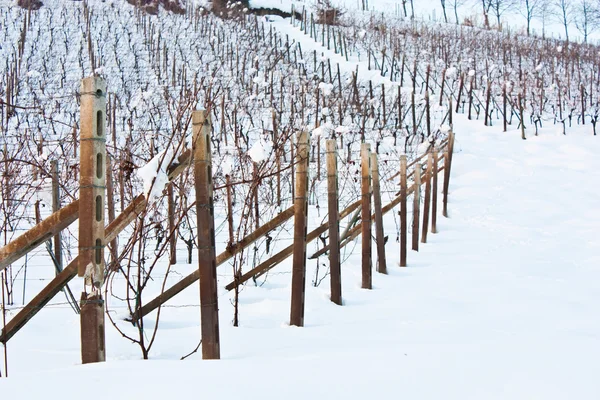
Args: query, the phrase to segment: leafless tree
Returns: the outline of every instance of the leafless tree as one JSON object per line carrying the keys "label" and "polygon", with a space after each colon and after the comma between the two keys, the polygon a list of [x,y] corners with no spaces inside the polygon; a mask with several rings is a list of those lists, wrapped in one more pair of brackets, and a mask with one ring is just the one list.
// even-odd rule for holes
{"label": "leafless tree", "polygon": [[449,0],[448,4],[452,7],[454,13],[456,24],[459,24],[458,9],[460,7],[466,4],[467,2],[467,0]]}
{"label": "leafless tree", "polygon": [[482,4],[482,8],[484,17],[484,26],[485,28],[489,28],[489,12],[491,7],[492,1],[493,0],[481,0]]}
{"label": "leafless tree", "polygon": [[576,28],[583,36],[584,43],[587,43],[588,38],[589,34],[593,32],[597,28],[598,14],[599,11],[597,6],[590,0],[579,0],[575,7],[575,14],[574,19]]}
{"label": "leafless tree", "polygon": [[554,0],[553,4],[554,13],[556,21],[560,23],[564,27],[565,33],[565,40],[569,42],[569,26],[573,22],[574,16],[575,3],[571,0]]}
{"label": "leafless tree", "polygon": [[497,20],[498,29],[501,29],[501,18],[504,13],[508,10],[515,7],[518,4],[516,0],[489,0],[489,7],[492,11]]}
{"label": "leafless tree", "polygon": [[521,14],[526,18],[527,24],[527,35],[529,36],[531,33],[531,23],[534,18],[541,16],[542,10],[546,4],[546,0],[521,0],[521,4],[519,9]]}
{"label": "leafless tree", "polygon": [[441,5],[444,17],[445,24],[446,23],[448,23],[447,11],[446,4],[446,0],[440,0]]}

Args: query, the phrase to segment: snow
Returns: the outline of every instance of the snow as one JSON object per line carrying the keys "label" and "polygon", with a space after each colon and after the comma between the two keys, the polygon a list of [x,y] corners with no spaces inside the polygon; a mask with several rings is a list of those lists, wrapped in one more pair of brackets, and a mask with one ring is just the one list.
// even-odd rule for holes
{"label": "snow", "polygon": [[[600,397],[600,320],[596,317],[600,296],[600,242],[598,238],[600,182],[600,142],[589,126],[573,127],[565,137],[560,128],[549,123],[535,136],[527,129],[528,140],[522,141],[516,123],[504,134],[499,126],[483,127],[482,121],[467,121],[464,115],[455,115],[453,127],[456,139],[452,170],[448,219],[438,216],[438,234],[429,234],[428,243],[409,253],[407,269],[398,267],[399,254],[397,209],[384,217],[389,275],[373,274],[373,291],[360,290],[360,240],[343,249],[343,307],[335,306],[328,299],[328,276],[316,287],[318,265],[322,279],[327,258],[307,261],[306,327],[298,328],[288,326],[291,268],[290,258],[265,276],[244,286],[240,295],[240,328],[232,327],[232,294],[223,289],[232,277],[229,265],[218,269],[222,361],[201,361],[199,352],[180,362],[198,343],[200,331],[197,284],[188,288],[162,308],[158,335],[148,361],[141,361],[138,347],[128,342],[107,322],[107,363],[80,366],[78,317],[57,297],[8,343],[10,379],[0,379],[1,396],[14,399],[68,398],[83,394],[89,399],[162,399],[167,396],[278,399],[335,398],[345,399],[386,398],[435,399],[592,399]],[[342,71],[360,70],[359,77],[393,85],[375,71],[368,71],[363,60],[351,58],[350,62],[319,45],[281,18],[273,18],[272,25],[308,50],[314,49],[339,63]],[[149,198],[159,196],[167,181],[166,169],[175,152],[169,147],[137,171]],[[271,158],[272,142],[258,137],[247,153],[257,163]],[[191,265],[177,263],[166,280],[168,287],[198,267],[196,257]],[[319,191],[322,210],[312,203],[308,212],[311,227],[323,222],[325,191]],[[354,127],[323,124],[312,135],[350,132]],[[127,313],[123,303],[106,301],[111,316],[118,318]],[[222,174],[231,173],[236,161],[229,153],[219,165]],[[150,101],[157,93],[140,91],[131,107]],[[394,152],[394,141],[389,136],[382,140],[380,150]],[[398,190],[392,182],[384,190],[384,205]],[[119,328],[134,335],[136,328],[118,319]],[[153,312],[144,322],[150,328],[158,317]],[[217,244],[223,249],[222,232],[217,229]],[[261,0],[261,4],[287,3],[276,0]],[[53,278],[52,269],[39,279]],[[80,289],[81,281],[74,280],[73,290]],[[374,8],[387,3],[374,0]],[[306,252],[317,250],[312,242]],[[56,386],[68,376],[68,384]],[[426,139],[420,152],[430,145]],[[391,156],[386,162],[397,163]]]}
{"label": "snow", "polygon": [[167,169],[173,159],[174,152],[172,148],[158,153],[145,165],[136,170],[136,174],[142,179],[143,183],[144,192],[148,200],[152,200],[159,197],[169,182],[167,171]]}
{"label": "snow", "polygon": [[261,139],[255,142],[252,146],[248,152],[248,154],[251,158],[254,163],[259,163],[268,159],[272,148],[272,143],[261,138]]}
{"label": "snow", "polygon": [[[600,219],[597,203],[600,189],[592,183],[600,181],[600,142],[586,131],[565,136],[555,134],[553,126],[540,131],[540,136],[521,140],[515,127],[506,133],[469,122],[460,114],[455,118],[456,141],[450,188],[450,219],[438,218],[439,234],[430,234],[428,243],[409,253],[408,268],[398,268],[398,245],[395,240],[397,217],[392,213],[385,217],[389,276],[374,273],[373,291],[360,290],[360,252],[343,252],[343,307],[328,302],[328,279],[316,288],[310,285],[316,263],[308,262],[305,328],[288,327],[290,276],[290,260],[276,269],[263,286],[246,285],[241,294],[241,327],[231,327],[232,308],[223,287],[228,280],[219,275],[222,361],[201,361],[198,352],[185,361],[175,361],[195,348],[199,333],[198,307],[165,308],[151,361],[136,361],[139,352],[111,328],[107,333],[107,364],[79,366],[78,318],[67,308],[47,307],[9,343],[11,379],[0,381],[0,389],[6,398],[39,398],[57,392],[55,382],[66,375],[70,377],[68,390],[61,386],[62,396],[85,392],[87,398],[135,398],[158,399],[175,392],[182,396],[201,392],[204,397],[239,398],[241,389],[245,397],[262,399],[289,398],[361,398],[377,396],[431,399],[530,399],[597,398],[600,394],[600,321],[595,317],[600,299],[600,243],[596,232]],[[179,296],[172,305],[198,304],[195,284]]]}

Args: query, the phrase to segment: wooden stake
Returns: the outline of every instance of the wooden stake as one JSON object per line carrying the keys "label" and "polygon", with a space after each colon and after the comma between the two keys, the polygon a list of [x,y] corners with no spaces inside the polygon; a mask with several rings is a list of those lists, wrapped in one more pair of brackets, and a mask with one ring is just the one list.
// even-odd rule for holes
{"label": "wooden stake", "polygon": [[[106,169],[107,173],[106,178],[106,183],[108,196],[107,199],[108,212],[108,216],[109,224],[113,222],[115,218],[115,209],[113,193],[112,168],[112,162],[111,157],[107,154],[107,162]],[[118,246],[117,237],[110,242],[110,247],[111,261],[110,266],[113,271],[119,270],[118,269],[117,261],[118,257]]]}
{"label": "wooden stake", "polygon": [[414,174],[414,183],[413,212],[412,235],[412,250],[417,251],[419,250],[419,235],[420,213],[420,197],[421,175],[421,163],[417,162],[415,165]]}
{"label": "wooden stake", "polygon": [[[51,161],[52,187],[52,207],[53,213],[57,212],[61,208],[58,164],[57,160]],[[62,256],[62,246],[61,233],[57,232],[53,238],[54,244],[54,254],[56,262],[60,269],[62,270],[63,265]]]}
{"label": "wooden stake", "polygon": [[173,184],[174,183],[170,182],[167,188],[168,214],[168,230],[170,235],[169,240],[170,261],[169,261],[171,265],[177,264],[177,228],[175,225],[175,204],[174,195]]}
{"label": "wooden stake", "polygon": [[401,190],[400,195],[401,199],[400,204],[400,267],[406,267],[407,263],[407,155],[400,155],[400,182]]}
{"label": "wooden stake", "polygon": [[212,168],[210,139],[211,129],[210,115],[207,110],[193,111],[192,118],[194,139],[193,144],[196,203],[198,234],[198,251],[201,315],[202,353],[202,359],[220,359],[220,346],[218,308],[214,223],[214,218]]}
{"label": "wooden stake", "polygon": [[387,269],[385,251],[385,241],[382,217],[382,206],[379,174],[377,154],[372,152],[371,157],[371,168],[373,183],[373,198],[375,218],[376,239],[377,251],[377,271],[383,274],[387,274]]}
{"label": "wooden stake", "polygon": [[507,112],[507,92],[506,87],[507,83],[503,82],[502,88],[503,104],[503,132],[507,132],[507,119],[508,121]]}
{"label": "wooden stake", "polygon": [[432,181],[432,201],[431,205],[432,209],[432,216],[431,214],[432,225],[431,232],[436,235],[437,231],[437,212],[438,178],[438,151],[434,149],[433,154],[433,158]]}
{"label": "wooden stake", "polygon": [[524,117],[524,112],[523,99],[521,93],[519,93],[518,96],[518,101],[520,117],[521,129],[521,135],[523,140],[527,139],[526,138],[525,133],[525,127],[524,122],[525,124]]}
{"label": "wooden stake", "polygon": [[309,156],[309,135],[307,131],[303,131],[298,133],[298,148],[296,158],[297,165],[296,172],[296,183],[294,203],[294,231],[293,254],[292,286],[291,301],[290,325],[300,326],[304,326],[304,309],[306,270],[306,239],[307,229],[308,199],[307,195],[308,189],[308,178]]}
{"label": "wooden stake", "polygon": [[[104,280],[104,265],[105,229],[104,220],[106,160],[106,84],[104,79],[95,76],[83,79],[81,87],[80,193],[79,232],[79,254],[78,275],[84,278],[86,291],[81,295],[81,351],[83,363],[101,362],[105,361],[104,302],[100,291]],[[86,292],[89,286],[91,293]]]}
{"label": "wooden stake", "polygon": [[362,178],[361,190],[362,194],[362,209],[361,213],[362,225],[362,283],[361,287],[364,289],[372,289],[372,279],[371,234],[371,189],[370,144],[366,143],[362,143],[361,148],[361,156]]}
{"label": "wooden stake", "polygon": [[491,126],[491,118],[489,110],[491,97],[491,82],[489,78],[488,78],[487,82],[486,101],[485,112],[484,125],[487,126]]}
{"label": "wooden stake", "polygon": [[426,175],[425,176],[425,195],[424,199],[423,220],[421,240],[422,244],[427,242],[427,238],[429,222],[429,216],[431,196],[431,178],[432,172],[433,156],[431,152],[428,155]]}
{"label": "wooden stake", "polygon": [[326,157],[328,180],[328,205],[329,237],[330,250],[329,255],[331,283],[331,301],[338,305],[342,305],[341,270],[339,245],[340,241],[339,230],[339,215],[338,192],[337,155],[336,139],[330,139],[326,141]]}
{"label": "wooden stake", "polygon": [[448,201],[448,197],[449,183],[451,167],[452,156],[454,143],[454,133],[450,132],[449,134],[447,150],[445,151],[444,158],[444,175],[443,198],[443,216],[447,218],[448,216],[447,207]]}

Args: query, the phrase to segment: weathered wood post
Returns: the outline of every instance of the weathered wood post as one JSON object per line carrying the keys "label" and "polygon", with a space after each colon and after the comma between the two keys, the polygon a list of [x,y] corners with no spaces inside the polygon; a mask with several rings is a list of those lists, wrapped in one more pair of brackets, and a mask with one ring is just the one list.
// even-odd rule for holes
{"label": "weathered wood post", "polygon": [[507,132],[507,83],[508,82],[504,81],[502,87],[503,107],[503,132]]}
{"label": "weathered wood post", "polygon": [[80,149],[79,253],[78,276],[84,277],[84,291],[81,296],[81,343],[82,363],[105,362],[105,338],[104,305],[101,290],[104,279],[104,248],[105,226],[104,219],[106,160],[106,134],[105,130],[106,112],[106,84],[103,78],[94,76],[83,79],[81,87]]}
{"label": "weathered wood post", "polygon": [[450,177],[452,156],[453,152],[454,140],[454,134],[451,130],[449,133],[448,140],[447,149],[444,154],[444,175],[443,198],[443,216],[447,218],[448,216],[447,207],[448,201],[449,181]]}
{"label": "weathered wood post", "polygon": [[[54,159],[51,163],[52,189],[52,209],[53,213],[57,212],[61,208],[60,195],[59,173],[58,168],[58,161]],[[62,248],[61,233],[57,232],[53,239],[54,249],[54,256],[57,264],[61,270],[63,266],[62,255]]]}
{"label": "weathered wood post", "polygon": [[525,129],[524,111],[523,98],[521,93],[519,93],[518,96],[518,100],[519,112],[521,127],[521,138],[526,141],[525,131],[526,127]]}
{"label": "weathered wood post", "polygon": [[373,201],[375,217],[376,240],[377,250],[377,271],[383,274],[387,274],[387,268],[385,252],[385,244],[384,231],[382,217],[382,207],[379,172],[378,165],[378,158],[376,153],[371,153],[371,167],[373,187]]}
{"label": "weathered wood post", "polygon": [[401,188],[400,215],[400,266],[404,268],[407,264],[407,155],[400,155],[400,184]]}
{"label": "weathered wood post", "polygon": [[486,99],[485,110],[484,125],[487,126],[491,126],[491,117],[489,109],[490,108],[491,92],[491,82],[489,78],[487,80]]}
{"label": "weathered wood post", "polygon": [[335,139],[330,139],[326,141],[326,157],[328,181],[328,210],[329,232],[329,242],[330,248],[329,252],[331,293],[331,301],[338,305],[342,305],[341,275],[340,256],[339,212],[338,195],[337,149]]}
{"label": "weathered wood post", "polygon": [[175,202],[174,195],[173,184],[174,183],[170,182],[167,188],[168,212],[168,231],[170,235],[169,240],[169,256],[171,265],[177,264],[177,234],[175,220]]}
{"label": "weathered wood post", "polygon": [[413,212],[412,235],[412,250],[417,251],[419,250],[419,236],[420,214],[420,197],[421,175],[421,164],[417,162],[414,168],[414,182],[413,205]]}
{"label": "weathered wood post", "polygon": [[220,345],[216,267],[214,223],[213,189],[211,151],[210,141],[211,129],[210,113],[205,110],[192,112],[193,138],[194,170],[198,235],[198,253],[201,317],[202,359],[220,359]]}
{"label": "weathered wood post", "polygon": [[366,143],[362,143],[361,148],[361,157],[362,179],[361,183],[362,201],[361,213],[362,227],[362,283],[361,287],[364,289],[372,289],[372,271],[371,228],[371,189],[370,144]]}
{"label": "weathered wood post", "polygon": [[[107,153],[106,164],[106,176],[107,198],[108,218],[109,224],[113,222],[115,218],[115,210],[113,190],[114,189],[112,175],[112,162],[111,158]],[[118,242],[116,237],[110,241],[110,246],[109,248],[111,256],[111,261],[110,265],[112,270],[114,271],[118,270],[117,259],[118,261]]]}
{"label": "weathered wood post", "polygon": [[427,238],[429,223],[429,217],[431,197],[431,188],[432,170],[433,156],[431,152],[428,154],[427,167],[425,177],[425,194],[424,199],[423,220],[421,240],[422,244],[427,242]]}
{"label": "weathered wood post", "polygon": [[297,166],[296,171],[294,206],[294,229],[293,252],[292,283],[290,325],[300,326],[304,326],[304,313],[306,270],[306,243],[307,227],[308,205],[308,175],[310,148],[309,139],[309,135],[307,131],[302,131],[298,133],[296,159]]}
{"label": "weathered wood post", "polygon": [[431,208],[432,206],[431,215],[431,219],[432,223],[431,232],[436,235],[437,231],[437,210],[438,188],[438,151],[434,149],[433,154],[432,182],[432,197]]}

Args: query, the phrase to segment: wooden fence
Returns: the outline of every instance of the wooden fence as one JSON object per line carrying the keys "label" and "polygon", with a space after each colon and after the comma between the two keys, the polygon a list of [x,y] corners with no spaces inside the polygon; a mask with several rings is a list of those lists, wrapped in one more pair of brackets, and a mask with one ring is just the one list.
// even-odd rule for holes
{"label": "wooden fence", "polygon": [[[377,273],[387,274],[383,216],[400,205],[400,267],[407,266],[408,223],[407,218],[408,196],[413,195],[412,249],[418,251],[419,242],[425,243],[429,232],[436,234],[438,181],[439,172],[443,172],[443,215],[447,216],[448,193],[454,140],[454,134],[450,132],[447,139],[409,163],[406,156],[401,156],[397,174],[390,179],[398,179],[399,191],[387,205],[382,204],[378,158],[366,142],[361,146],[361,198],[339,211],[337,144],[335,140],[326,141],[328,193],[328,221],[311,231],[307,231],[310,134],[305,131],[298,133],[295,167],[295,195],[293,205],[256,229],[220,254],[216,256],[214,234],[213,186],[210,141],[211,123],[208,111],[193,111],[193,147],[184,151],[167,169],[169,181],[173,181],[190,165],[194,166],[198,228],[198,248],[199,268],[138,308],[130,320],[135,322],[152,312],[198,280],[200,285],[201,319],[203,358],[219,359],[220,353],[216,268],[294,216],[294,242],[225,286],[227,290],[235,289],[253,277],[262,275],[292,256],[292,295],[290,324],[303,326],[305,289],[306,261],[328,253],[331,273],[331,301],[341,306],[342,299],[340,250],[360,235],[362,239],[362,288],[371,289],[372,273],[372,230],[376,233]],[[51,238],[79,219],[79,254],[42,290],[2,328],[0,340],[4,345],[62,289],[77,275],[84,278],[84,291],[81,298],[81,337],[82,359],[83,363],[104,361],[105,350],[104,329],[104,306],[101,290],[104,280],[104,245],[112,241],[143,212],[148,203],[147,195],[139,194],[117,217],[111,216],[108,225],[104,224],[106,157],[104,145],[106,102],[106,84],[102,78],[92,77],[84,79],[82,86],[81,118],[82,124],[80,198],[61,208],[26,232],[0,249],[0,271]],[[309,258],[306,253],[306,245],[328,231],[330,242]],[[339,231],[339,221],[355,213],[344,233]],[[423,205],[420,199],[424,185]]]}

